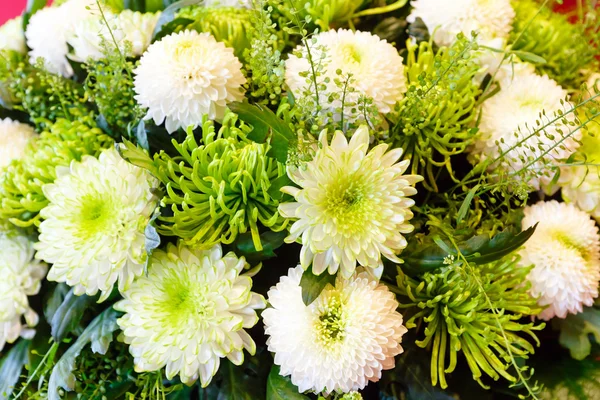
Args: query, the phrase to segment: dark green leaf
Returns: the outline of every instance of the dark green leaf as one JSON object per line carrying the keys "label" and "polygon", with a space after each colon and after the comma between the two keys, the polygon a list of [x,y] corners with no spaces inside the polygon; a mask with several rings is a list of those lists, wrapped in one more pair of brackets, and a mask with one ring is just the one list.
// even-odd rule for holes
{"label": "dark green leaf", "polygon": [[260,393],[256,384],[250,375],[246,374],[244,366],[237,366],[227,360],[222,363],[219,371],[223,379],[223,380],[217,400],[264,400],[264,393]]}
{"label": "dark green leaf", "polygon": [[269,150],[268,155],[272,156],[282,163],[286,163],[289,144],[295,140],[295,135],[293,130],[271,110],[261,105],[251,105],[247,103],[237,102],[233,102],[228,105],[229,109],[238,115],[241,120],[251,125],[253,129],[248,135],[249,139],[259,143],[264,143],[270,140],[271,149]]}
{"label": "dark green leaf", "polygon": [[291,381],[289,377],[284,377],[280,375],[280,367],[274,364],[269,374],[267,382],[267,391],[266,400],[308,400],[309,398],[299,393],[298,389]]}
{"label": "dark green leaf", "polygon": [[21,339],[15,344],[2,360],[0,368],[0,399],[9,399],[15,386],[18,382],[23,368],[28,361],[28,356],[29,346],[31,342],[28,340]]}
{"label": "dark green leaf", "polygon": [[[519,233],[515,233],[510,230],[503,231],[490,238],[488,234],[476,235],[465,241],[458,243],[459,250],[468,261],[479,265],[489,263],[500,259],[521,247],[534,233],[536,226],[533,226]],[[432,271],[443,266],[445,258],[449,255],[457,256],[455,251],[448,252],[448,245],[446,249],[435,243],[415,246],[415,251],[409,252],[405,252],[403,268],[404,272],[410,275],[417,275],[425,272]]]}
{"label": "dark green leaf", "polygon": [[332,275],[325,271],[319,275],[314,275],[312,271],[312,266],[310,268],[304,271],[300,283],[302,290],[302,298],[305,305],[310,305],[320,294],[325,287],[329,284],[333,286],[335,285],[335,281],[336,275]]}
{"label": "dark green leaf", "polygon": [[533,53],[525,51],[514,50],[512,53],[519,57],[522,61],[529,62],[535,64],[546,64],[547,62],[545,59]]}
{"label": "dark green leaf", "polygon": [[104,311],[94,319],[77,339],[62,356],[53,368],[48,384],[48,400],[61,400],[58,391],[60,387],[70,391],[75,389],[75,378],[72,374],[75,364],[77,358],[85,346],[90,342],[93,352],[101,354],[105,354],[109,346],[113,339],[113,332],[118,329],[116,320],[122,314],[110,307]]}
{"label": "dark green leaf", "polygon": [[569,350],[571,355],[574,359],[581,360],[590,355],[592,347],[590,336],[600,343],[600,310],[593,307],[586,307],[581,313],[575,314],[570,314],[564,319],[555,318],[553,321],[553,326],[557,327],[560,331],[559,341],[561,345]]}
{"label": "dark green leaf", "polygon": [[280,189],[285,186],[294,185],[293,181],[289,178],[287,174],[279,177],[272,181],[268,193],[272,198],[277,200],[281,200],[283,194]]}
{"label": "dark green leaf", "polygon": [[408,29],[408,33],[410,37],[414,38],[417,43],[424,41],[429,41],[430,34],[426,25],[422,19],[418,17],[414,22],[409,25]]}
{"label": "dark green leaf", "polygon": [[161,31],[164,25],[174,20],[176,13],[182,8],[193,5],[198,4],[202,2],[202,0],[181,0],[173,3],[164,9],[159,18],[155,27],[153,35],[153,42],[156,37]]}
{"label": "dark green leaf", "polygon": [[158,41],[167,36],[175,32],[178,32],[183,30],[190,24],[194,23],[194,20],[187,18],[179,17],[163,25],[161,30],[155,35],[154,40]]}
{"label": "dark green leaf", "polygon": [[567,354],[562,354],[559,348],[557,352],[549,351],[539,354],[541,359],[534,364],[535,372],[534,378],[544,385],[542,394],[538,395],[539,399],[573,400],[598,400],[600,391],[600,362],[597,357],[578,361],[573,359]]}
{"label": "dark green leaf", "polygon": [[263,248],[261,251],[257,251],[254,245],[251,233],[249,232],[239,235],[232,245],[234,252],[239,256],[244,256],[249,261],[261,261],[277,256],[273,251],[283,245],[285,237],[287,236],[287,232],[283,231],[279,232],[267,231],[259,235]]}
{"label": "dark green leaf", "polygon": [[96,298],[84,295],[80,296],[75,296],[72,288],[65,297],[62,303],[55,312],[51,321],[50,320],[51,329],[51,333],[54,340],[59,343],[80,324],[82,316],[87,308],[94,302]]}
{"label": "dark green leaf", "polygon": [[23,30],[25,31],[32,15],[40,9],[46,6],[48,0],[27,0],[26,7],[23,14]]}
{"label": "dark green leaf", "polygon": [[134,11],[145,12],[146,10],[146,1],[144,0],[123,0],[123,5],[125,9],[128,9]]}
{"label": "dark green leaf", "polygon": [[60,306],[63,302],[66,296],[70,289],[68,285],[64,283],[58,283],[50,293],[45,302],[44,311],[44,315],[47,321],[52,321],[53,317]]}
{"label": "dark green leaf", "polygon": [[142,119],[138,124],[136,131],[136,140],[140,147],[147,151],[149,150],[149,146],[147,134],[145,127],[145,123]]}
{"label": "dark green leaf", "polygon": [[387,41],[391,43],[395,43],[404,42],[404,41],[399,40],[405,37],[406,33],[407,24],[406,20],[402,18],[392,17],[387,17],[380,22],[374,29],[374,33],[382,39]]}

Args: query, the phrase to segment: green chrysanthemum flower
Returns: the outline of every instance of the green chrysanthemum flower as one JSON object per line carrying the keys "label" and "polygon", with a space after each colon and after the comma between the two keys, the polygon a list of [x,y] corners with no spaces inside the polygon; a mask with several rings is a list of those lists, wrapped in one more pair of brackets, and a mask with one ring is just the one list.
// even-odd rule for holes
{"label": "green chrysanthemum flower", "polygon": [[[432,346],[431,369],[432,384],[447,388],[446,373],[453,372],[457,364],[458,351],[463,353],[475,380],[485,387],[480,379],[484,373],[496,380],[501,376],[511,382],[517,381],[507,370],[513,357],[526,358],[535,351],[533,345],[518,334],[522,332],[530,336],[540,345],[534,332],[543,328],[545,324],[522,323],[518,320],[523,316],[537,315],[542,309],[528,293],[530,284],[524,283],[531,268],[520,267],[516,258],[483,265],[471,266],[464,268],[455,264],[417,278],[406,276],[399,267],[398,283],[401,307],[416,307],[419,311],[405,323],[407,328],[417,327],[416,320],[425,323],[424,338],[416,343],[420,347]],[[496,313],[491,310],[491,306],[495,307]]]}
{"label": "green chrysanthemum flower", "polygon": [[39,225],[41,218],[38,213],[49,203],[42,190],[43,185],[54,181],[57,177],[55,167],[60,166],[67,166],[74,160],[79,161],[85,155],[97,156],[104,149],[112,146],[112,140],[96,127],[88,117],[73,122],[62,119],[51,125],[49,130],[42,133],[38,139],[32,141],[29,145],[21,159],[15,160],[7,167],[0,181],[0,219],[10,220],[13,224],[24,227],[34,225]]}
{"label": "green chrysanthemum flower", "polygon": [[517,14],[513,24],[513,29],[509,41],[512,45],[513,50],[525,51],[533,53],[545,59],[547,63],[535,65],[540,74],[546,74],[564,87],[577,87],[580,79],[580,70],[584,69],[592,63],[598,51],[589,41],[585,33],[585,26],[581,24],[572,24],[565,15],[553,12],[549,7],[542,7],[538,2],[531,0],[519,0],[512,3]]}
{"label": "green chrysanthemum flower", "polygon": [[272,182],[286,175],[285,166],[267,155],[269,146],[244,139],[249,127],[244,126],[236,127],[237,115],[230,113],[225,116],[222,127],[216,132],[212,121],[205,121],[202,126],[202,140],[200,145],[190,131],[182,144],[172,141],[179,155],[172,157],[163,151],[155,155],[153,160],[130,143],[122,144],[122,152],[125,158],[137,165],[149,169],[166,187],[167,194],[160,203],[171,211],[165,210],[158,219],[158,230],[161,234],[180,237],[190,246],[210,247],[216,243],[231,244],[239,234],[251,231],[256,250],[262,250],[259,234],[259,224],[275,231],[282,231],[287,225],[288,221],[278,214],[279,190]]}
{"label": "green chrysanthemum flower", "polygon": [[226,45],[234,49],[234,54],[241,59],[245,49],[249,48],[255,33],[252,24],[252,15],[255,11],[245,8],[223,7],[214,8],[212,7],[196,7],[183,8],[177,15],[178,18],[186,18],[194,20],[196,22],[186,27],[201,32],[207,32]]}
{"label": "green chrysanthemum flower", "polygon": [[257,346],[245,330],[253,327],[259,319],[255,310],[265,308],[265,300],[261,295],[251,292],[252,279],[242,273],[248,265],[243,257],[239,258],[232,252],[224,255],[219,244],[207,250],[189,249],[180,242],[177,247],[170,243],[165,251],[159,249],[153,253],[148,275],[136,279],[129,289],[123,293],[125,299],[115,304],[115,309],[125,312],[124,316],[117,321],[134,357],[135,368],[137,372],[158,370],[166,366],[166,378],[171,379],[176,375],[180,376],[181,381],[190,385],[199,378],[203,388],[207,386],[219,368],[221,358],[227,357],[234,365],[241,365],[244,359],[244,349],[254,355]]}
{"label": "green chrysanthemum flower", "polygon": [[100,301],[108,298],[117,280],[120,292],[127,289],[136,276],[141,275],[148,259],[145,230],[159,202],[154,192],[159,182],[145,170],[124,161],[113,147],[102,152],[99,157],[84,156],[80,162],[72,162],[69,167],[56,168],[58,176],[54,183],[43,185],[43,192],[50,203],[39,213],[44,220],[40,225],[39,241],[35,246],[37,258],[53,264],[48,275],[48,280],[66,283],[73,287],[75,295],[102,293]]}
{"label": "green chrysanthemum flower", "polygon": [[432,42],[407,43],[406,71],[409,89],[400,103],[399,120],[390,134],[390,139],[396,147],[404,148],[406,156],[411,158],[411,166],[413,175],[419,173],[426,177],[424,184],[431,188],[437,189],[432,167],[445,167],[451,172],[451,156],[463,153],[475,138],[475,130],[471,129],[474,117],[473,110],[479,90],[478,85],[472,80],[480,67],[471,57],[475,44],[459,33],[458,39],[451,48],[442,47],[435,52]]}

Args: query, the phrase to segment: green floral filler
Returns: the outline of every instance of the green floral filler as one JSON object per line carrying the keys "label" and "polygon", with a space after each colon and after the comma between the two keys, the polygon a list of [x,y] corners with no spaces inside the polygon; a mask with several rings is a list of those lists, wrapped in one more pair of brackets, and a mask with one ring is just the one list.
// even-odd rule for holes
{"label": "green floral filler", "polygon": [[210,247],[216,243],[231,244],[240,233],[251,232],[255,249],[262,250],[258,223],[274,231],[282,231],[289,222],[279,215],[278,208],[279,189],[272,184],[275,180],[286,175],[285,166],[267,155],[269,146],[244,139],[249,129],[246,125],[237,125],[237,115],[230,113],[225,116],[222,126],[217,132],[212,121],[205,120],[202,126],[202,140],[200,145],[190,131],[182,143],[172,141],[179,156],[172,157],[163,151],[154,155],[153,161],[140,149],[127,142],[122,150],[124,157],[139,166],[149,169],[166,187],[166,195],[160,204],[167,208],[158,219],[158,232],[164,235],[181,237],[189,246]]}
{"label": "green floral filler", "polygon": [[564,87],[579,87],[580,70],[590,66],[594,61],[597,50],[591,43],[585,32],[585,26],[581,24],[571,24],[565,15],[553,12],[549,7],[541,7],[538,2],[530,0],[520,0],[511,2],[516,13],[513,28],[509,41],[512,45],[513,50],[531,52],[543,58],[547,62],[535,65],[539,73],[546,74]]}
{"label": "green floral filler", "polygon": [[406,69],[408,84],[408,90],[399,106],[399,120],[390,133],[390,139],[396,147],[402,147],[411,159],[412,174],[423,173],[426,179],[425,184],[436,190],[435,179],[433,175],[433,167],[446,167],[452,173],[450,157],[464,152],[474,140],[476,131],[471,128],[474,118],[472,111],[476,101],[476,97],[480,92],[478,85],[472,81],[479,67],[470,58],[475,46],[474,42],[459,34],[455,43],[450,48],[442,47],[435,52],[432,42],[421,42],[417,44],[407,41]]}
{"label": "green floral filler", "polygon": [[457,364],[457,356],[460,351],[464,354],[474,379],[484,387],[481,377],[485,374],[496,380],[501,376],[514,384],[518,379],[508,372],[514,358],[525,358],[534,353],[534,346],[518,334],[522,332],[528,334],[540,345],[534,331],[543,329],[546,324],[524,323],[520,322],[521,317],[539,314],[542,309],[528,293],[529,284],[526,278],[531,268],[519,267],[517,257],[479,266],[475,265],[465,268],[455,264],[424,275],[417,279],[407,276],[399,269],[397,280],[399,292],[406,300],[399,299],[403,308],[414,307],[419,309],[406,323],[407,328],[414,328],[419,320],[425,324],[424,339],[415,343],[422,348],[432,346],[431,367],[431,378],[433,386],[439,383],[442,388],[447,388],[445,375],[454,371]]}
{"label": "green floral filler", "polygon": [[82,117],[78,120],[73,122],[65,119],[59,119],[30,144],[23,158],[13,161],[6,169],[0,184],[0,219],[7,219],[15,225],[23,227],[38,225],[41,221],[38,212],[48,204],[42,190],[43,185],[54,181],[56,177],[56,167],[61,166],[68,167],[72,160],[80,161],[83,155],[90,155],[97,156],[103,150],[113,145],[113,140],[98,129],[89,117]]}

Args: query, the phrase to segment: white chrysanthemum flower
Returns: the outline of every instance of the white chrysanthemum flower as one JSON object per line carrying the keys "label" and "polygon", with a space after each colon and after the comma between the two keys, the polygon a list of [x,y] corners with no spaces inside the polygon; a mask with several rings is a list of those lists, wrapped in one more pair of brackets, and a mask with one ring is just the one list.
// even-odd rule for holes
{"label": "white chrysanthemum flower", "polygon": [[0,27],[0,50],[12,50],[22,54],[25,54],[27,50],[23,28],[23,24],[22,17],[18,17],[8,21]]}
{"label": "white chrysanthemum flower", "polygon": [[130,344],[130,352],[134,357],[135,371],[156,371],[166,366],[166,375],[169,380],[179,373],[181,381],[190,385],[200,377],[202,387],[206,387],[219,368],[221,358],[226,357],[236,365],[242,364],[244,358],[243,349],[254,355],[256,348],[255,343],[245,330],[254,326],[258,321],[256,310],[266,306],[263,296],[251,292],[252,278],[240,274],[248,265],[243,257],[239,259],[233,252],[223,255],[219,244],[207,250],[192,249],[184,246],[181,241],[177,247],[169,243],[167,251],[155,250],[152,255],[148,275],[140,277],[123,293],[124,299],[115,305],[115,309],[125,312],[124,316],[117,321],[123,331],[126,343]]}
{"label": "white chrysanthemum flower", "polygon": [[37,325],[38,317],[34,310],[29,306],[28,297],[38,293],[47,269],[46,265],[33,259],[34,251],[32,242],[26,237],[15,232],[3,230],[0,234],[0,289],[0,352],[5,344],[14,342],[19,336],[31,338],[34,332],[31,328]]}
{"label": "white chrysanthemum flower", "polygon": [[[76,61],[83,62],[89,59],[98,60],[105,57],[105,47],[115,51],[115,40],[121,52],[128,50],[127,57],[140,57],[150,44],[153,32],[159,17],[161,13],[143,13],[125,10],[118,14],[114,14],[110,12],[104,12],[108,27],[101,14],[95,14],[75,24],[72,30],[67,37],[67,42],[73,49],[69,57]],[[126,47],[126,41],[130,46]]]}
{"label": "white chrysanthemum flower", "polygon": [[588,214],[571,204],[550,201],[538,203],[524,209],[523,230],[537,224],[536,231],[520,250],[521,264],[525,266],[534,266],[528,276],[532,286],[530,291],[533,296],[540,297],[539,304],[549,306],[538,316],[542,319],[548,320],[555,316],[565,318],[568,313],[580,313],[584,306],[591,306],[598,295],[598,283],[600,279],[600,236],[594,221]]}
{"label": "white chrysanthemum flower", "polygon": [[22,157],[30,141],[39,135],[37,134],[31,126],[14,121],[9,118],[0,119],[0,169],[10,164],[13,159],[18,159]]}
{"label": "white chrysanthemum flower", "polygon": [[[500,165],[508,173],[531,171],[536,172],[527,176],[529,185],[538,190],[551,182],[552,176],[549,164],[555,164],[562,160],[566,160],[578,147],[577,139],[581,136],[579,130],[567,138],[571,131],[558,119],[556,123],[548,125],[542,132],[536,122],[540,119],[540,115],[544,110],[548,117],[543,119],[544,122],[551,119],[555,111],[564,109],[568,92],[547,76],[541,76],[524,71],[513,77],[509,84],[505,84],[500,92],[484,102],[481,109],[480,136],[472,151],[483,159],[497,160],[499,156],[503,155]],[[573,115],[567,115],[565,119],[572,119]],[[508,78],[502,82],[509,83]],[[498,167],[495,162],[493,168]]]}
{"label": "white chrysanthemum flower", "polygon": [[[600,222],[600,129],[596,128],[597,120],[587,126],[591,126],[590,131],[585,133],[581,141],[582,146],[578,149],[576,163],[580,162],[584,164],[579,166],[573,165],[564,166],[561,171],[558,183],[562,189],[561,191],[562,197],[566,202],[572,202],[580,209],[588,213]],[[592,129],[595,129],[594,136],[590,134]]]}
{"label": "white chrysanthemum flower", "polygon": [[423,178],[417,175],[403,175],[409,165],[409,160],[398,162],[402,154],[402,149],[393,149],[386,153],[388,145],[380,144],[368,152],[369,134],[367,127],[362,126],[354,134],[349,143],[342,132],[336,132],[330,144],[327,140],[327,134],[324,130],[320,136],[321,148],[317,150],[314,159],[301,168],[288,167],[288,176],[298,187],[283,187],[282,191],[293,196],[297,202],[280,204],[279,211],[286,218],[298,219],[292,226],[286,242],[294,242],[300,237],[303,245],[301,252],[301,265],[306,269],[312,264],[314,273],[319,274],[326,270],[331,274],[335,273],[341,265],[341,273],[347,278],[354,273],[357,262],[380,277],[383,267],[381,255],[397,263],[402,262],[397,256],[408,243],[402,234],[412,232],[414,227],[408,222],[413,216],[410,208],[415,202],[407,197],[417,193],[413,186]]}
{"label": "white chrysanthemum flower", "polygon": [[363,272],[346,280],[338,275],[335,286],[328,285],[315,301],[308,306],[303,303],[300,282],[303,269],[299,266],[281,278],[279,283],[268,292],[269,308],[262,313],[269,352],[273,352],[275,364],[281,366],[280,373],[284,376],[289,376],[301,393],[309,390],[329,393],[335,391],[348,392],[364,388],[369,381],[378,381],[383,370],[394,368],[394,357],[404,351],[400,345],[403,334],[408,330],[403,326],[403,316],[396,311],[398,304],[393,293]]}
{"label": "white chrysanthemum flower", "polygon": [[[350,86],[357,91],[345,93],[345,104],[358,102],[360,96],[364,95],[373,100],[380,113],[389,113],[407,90],[402,57],[392,45],[369,32],[365,32],[340,29],[320,33],[313,38],[315,42],[310,48],[310,54],[314,62],[325,67],[318,79],[319,86],[325,85],[326,90],[319,89],[319,103],[326,112],[334,112],[342,106],[341,98],[344,94],[344,85],[338,86],[335,81],[344,80],[348,74],[352,74]],[[307,89],[315,93],[313,81],[310,77],[311,65],[308,59],[308,52],[304,46],[299,46],[295,51],[302,54],[301,58],[291,53],[286,63],[285,81],[297,98],[303,98]],[[339,99],[330,100],[331,94],[339,94]],[[345,109],[344,114],[351,112]],[[343,75],[337,75],[340,70]]]}
{"label": "white chrysanthemum flower", "polygon": [[116,281],[121,291],[126,290],[135,277],[142,273],[148,257],[145,247],[145,229],[158,203],[154,191],[159,182],[144,169],[136,167],[122,159],[115,148],[103,151],[98,159],[85,155],[81,162],[72,162],[70,167],[57,170],[58,178],[51,184],[43,185],[43,191],[50,204],[40,212],[44,220],[41,224],[39,240],[36,244],[37,258],[53,264],[48,276],[51,281],[65,282],[74,288],[75,295],[95,295],[99,290],[102,294],[101,301],[109,295]]}
{"label": "white chrysanthemum flower", "polygon": [[29,53],[31,63],[35,63],[38,58],[43,59],[45,68],[52,73],[68,77],[73,76],[73,70],[68,61],[67,56],[68,51],[67,38],[75,24],[98,12],[96,0],[70,0],[65,3],[55,7],[47,7],[38,11],[31,17],[25,33],[28,46],[32,49]]}
{"label": "white chrysanthemum flower", "polygon": [[478,43],[487,44],[496,38],[507,39],[512,29],[512,24],[515,14],[510,0],[455,0],[451,1],[445,0],[415,0],[411,2],[413,10],[406,20],[412,24],[417,18],[421,18],[438,45],[449,46],[455,41],[457,34],[462,33],[469,37],[472,31],[478,32]]}
{"label": "white chrysanthemum flower", "polygon": [[247,81],[241,71],[242,65],[233,53],[233,49],[227,47],[209,34],[186,30],[186,31],[169,35],[151,45],[141,59],[140,64],[135,70],[135,97],[139,105],[148,109],[146,119],[152,118],[157,125],[166,120],[166,128],[170,134],[179,128],[196,127],[202,122],[204,115],[211,119],[219,119],[223,117],[227,104],[244,98],[242,85]]}

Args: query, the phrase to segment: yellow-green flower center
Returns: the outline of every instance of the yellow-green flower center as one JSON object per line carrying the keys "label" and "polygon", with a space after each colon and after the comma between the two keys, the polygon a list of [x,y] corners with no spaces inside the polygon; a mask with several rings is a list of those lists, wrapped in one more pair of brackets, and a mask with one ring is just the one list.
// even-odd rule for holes
{"label": "yellow-green flower center", "polygon": [[317,332],[318,340],[326,347],[330,347],[342,341],[346,335],[346,331],[347,319],[344,314],[341,302],[337,296],[335,296],[330,299],[326,305],[319,310],[320,313],[315,326]]}
{"label": "yellow-green flower center", "polygon": [[117,213],[111,199],[98,195],[86,195],[81,198],[81,205],[79,211],[79,219],[76,221],[79,225],[79,232],[81,237],[86,238],[98,233],[102,233],[106,232]]}
{"label": "yellow-green flower center", "polygon": [[366,223],[374,217],[372,203],[369,195],[371,191],[370,185],[360,176],[350,175],[351,176],[340,177],[332,182],[325,190],[324,212],[326,219],[334,221],[339,232],[350,234],[363,232]]}

